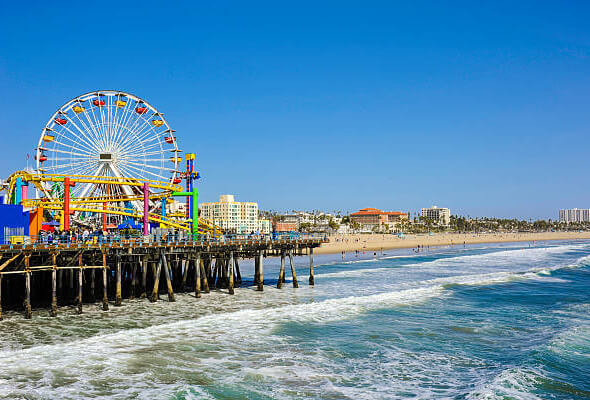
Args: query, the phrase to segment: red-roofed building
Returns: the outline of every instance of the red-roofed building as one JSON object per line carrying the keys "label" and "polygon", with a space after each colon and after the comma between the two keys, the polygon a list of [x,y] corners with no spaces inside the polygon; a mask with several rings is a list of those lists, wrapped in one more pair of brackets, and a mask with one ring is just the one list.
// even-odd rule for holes
{"label": "red-roofed building", "polygon": [[361,225],[364,230],[372,230],[377,226],[381,230],[386,225],[392,228],[405,220],[408,220],[408,214],[394,211],[392,212],[383,211],[375,208],[364,208],[350,215],[351,220]]}

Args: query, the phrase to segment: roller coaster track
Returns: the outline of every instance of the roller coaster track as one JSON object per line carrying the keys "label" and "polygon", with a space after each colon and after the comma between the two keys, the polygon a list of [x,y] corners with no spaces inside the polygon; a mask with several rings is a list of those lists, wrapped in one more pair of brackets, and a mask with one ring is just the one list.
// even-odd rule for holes
{"label": "roller coaster track", "polygon": [[[139,196],[111,196],[74,198],[70,198],[70,212],[93,213],[116,215],[139,219],[143,217],[143,213],[129,207],[121,207],[116,204],[137,201],[143,201],[143,195]],[[149,200],[154,202],[171,196],[173,192],[182,192],[182,187],[168,182],[152,180],[142,181],[132,178],[121,177],[73,175],[69,177],[71,183],[84,183],[142,187],[146,181],[150,190]],[[42,194],[48,189],[42,185],[48,182],[55,183],[64,182],[64,176],[52,174],[41,174],[25,171],[16,171],[7,180],[7,185],[1,189],[7,191],[9,198],[15,193],[18,178],[25,182],[33,184]],[[159,223],[165,226],[190,231],[192,219],[178,218],[179,214],[174,214],[165,217],[156,213],[148,213],[149,221]],[[65,208],[63,199],[40,198],[42,199],[23,199],[21,204],[25,207],[41,207],[45,209],[61,211]],[[199,234],[211,234],[216,235],[221,233],[221,229],[209,221],[199,218]],[[99,203],[103,206],[98,207]]]}

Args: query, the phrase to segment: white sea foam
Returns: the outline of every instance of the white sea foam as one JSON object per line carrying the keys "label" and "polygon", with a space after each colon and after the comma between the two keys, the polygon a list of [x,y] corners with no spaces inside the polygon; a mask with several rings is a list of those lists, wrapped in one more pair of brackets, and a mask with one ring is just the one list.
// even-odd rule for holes
{"label": "white sea foam", "polygon": [[468,394],[467,399],[484,399],[488,400],[497,399],[504,399],[508,398],[528,400],[540,400],[541,398],[530,392],[543,380],[543,375],[538,371],[528,368],[515,367],[504,370],[494,378],[491,382],[483,384]]}
{"label": "white sea foam", "polygon": [[413,264],[414,267],[443,266],[456,266],[468,264],[470,265],[487,266],[512,265],[516,263],[524,263],[529,264],[539,262],[545,260],[550,257],[577,250],[586,249],[590,247],[586,244],[578,244],[576,245],[564,245],[549,247],[516,249],[499,251],[482,254],[468,255],[463,255],[455,257],[440,258],[436,260]]}

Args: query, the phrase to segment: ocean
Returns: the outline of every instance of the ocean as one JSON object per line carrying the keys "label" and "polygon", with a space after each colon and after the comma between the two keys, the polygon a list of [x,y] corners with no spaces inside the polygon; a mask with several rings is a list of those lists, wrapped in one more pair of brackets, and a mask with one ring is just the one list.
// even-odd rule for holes
{"label": "ocean", "polygon": [[[289,268],[283,290],[276,289],[279,259],[264,259],[265,292],[242,286],[233,297],[220,290],[196,299],[193,294],[176,294],[177,302],[130,300],[103,313],[99,303],[84,306],[84,313],[77,316],[74,308],[60,308],[55,319],[44,309],[34,309],[32,320],[25,320],[20,312],[6,312],[0,324],[0,398],[53,399],[111,398],[116,399],[361,399],[434,398],[473,399],[590,399],[590,241],[569,242],[517,243],[432,248],[416,254],[413,250],[386,251],[382,254],[338,255],[315,256],[316,287],[308,287],[308,257],[295,258],[300,288],[292,288]],[[244,284],[253,279],[252,262],[243,262]]]}

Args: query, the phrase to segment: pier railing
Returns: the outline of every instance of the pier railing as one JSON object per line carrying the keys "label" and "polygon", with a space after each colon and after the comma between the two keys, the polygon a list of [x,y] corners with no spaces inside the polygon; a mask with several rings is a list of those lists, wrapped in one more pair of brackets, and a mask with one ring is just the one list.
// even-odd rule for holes
{"label": "pier railing", "polygon": [[263,234],[228,234],[211,236],[206,234],[195,237],[170,232],[166,234],[135,235],[123,234],[108,234],[104,235],[92,234],[85,236],[81,234],[59,235],[17,236],[8,237],[5,243],[0,245],[0,250],[12,249],[63,248],[130,247],[170,245],[211,245],[234,244],[250,244],[291,241],[298,242],[307,242],[311,241],[328,242],[328,235],[321,233],[300,233],[296,232]]}

